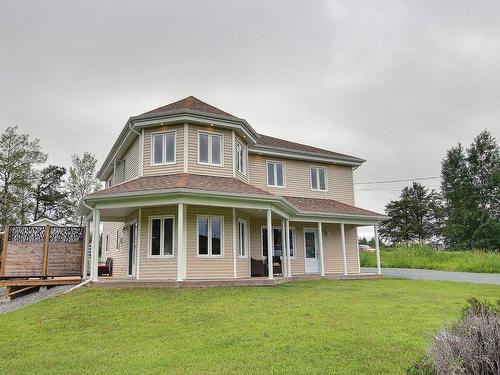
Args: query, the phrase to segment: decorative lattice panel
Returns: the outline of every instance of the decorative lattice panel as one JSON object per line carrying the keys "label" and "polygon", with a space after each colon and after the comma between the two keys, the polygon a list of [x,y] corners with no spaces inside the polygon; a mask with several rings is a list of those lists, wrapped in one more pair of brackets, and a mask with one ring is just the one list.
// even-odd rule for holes
{"label": "decorative lattice panel", "polygon": [[8,241],[13,242],[44,242],[45,227],[39,226],[9,226]]}
{"label": "decorative lattice panel", "polygon": [[50,236],[49,242],[75,243],[83,242],[84,232],[84,227],[51,227]]}

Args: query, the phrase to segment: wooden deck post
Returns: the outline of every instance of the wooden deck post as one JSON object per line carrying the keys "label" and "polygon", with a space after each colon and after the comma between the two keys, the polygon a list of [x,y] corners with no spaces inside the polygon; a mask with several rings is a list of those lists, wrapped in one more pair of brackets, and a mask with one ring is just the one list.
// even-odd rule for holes
{"label": "wooden deck post", "polygon": [[9,234],[9,225],[5,225],[4,228],[4,234],[3,241],[2,254],[0,268],[0,275],[4,276],[5,274],[5,263],[7,251],[7,245]]}
{"label": "wooden deck post", "polygon": [[48,256],[49,247],[50,233],[50,229],[51,229],[50,225],[46,225],[45,227],[44,242],[44,250],[42,260],[42,272],[43,276],[47,276]]}

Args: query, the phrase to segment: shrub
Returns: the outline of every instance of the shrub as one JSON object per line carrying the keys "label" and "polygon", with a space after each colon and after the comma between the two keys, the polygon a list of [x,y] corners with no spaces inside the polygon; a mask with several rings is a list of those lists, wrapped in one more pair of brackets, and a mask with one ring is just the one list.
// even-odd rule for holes
{"label": "shrub", "polygon": [[423,375],[432,374],[463,374],[496,375],[500,374],[500,299],[496,306],[490,303],[480,301],[471,297],[462,311],[462,318],[454,324],[445,326],[436,336],[428,351],[428,356],[417,361],[407,370],[407,374],[415,375],[419,374]]}

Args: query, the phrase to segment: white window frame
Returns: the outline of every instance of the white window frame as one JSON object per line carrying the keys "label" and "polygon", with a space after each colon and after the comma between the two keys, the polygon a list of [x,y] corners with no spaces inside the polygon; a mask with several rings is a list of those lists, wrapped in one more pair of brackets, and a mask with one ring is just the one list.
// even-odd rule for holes
{"label": "white window frame", "polygon": [[[205,165],[219,167],[224,167],[224,134],[219,132],[213,132],[197,130],[197,163],[201,165]],[[212,136],[220,136],[220,160],[220,164],[212,163]],[[207,147],[208,149],[208,162],[204,162],[200,161],[200,138],[201,134],[209,135]]]}
{"label": "white window frame", "polygon": [[[285,162],[272,160],[266,160],[266,183],[268,187],[279,188],[286,188],[286,166]],[[276,186],[277,178],[277,171],[276,164],[280,164],[282,165],[283,175],[283,186],[277,185]],[[270,186],[269,181],[269,167],[268,169],[269,164],[273,164],[275,165],[273,169],[274,171],[274,180],[275,184]]]}
{"label": "white window frame", "polygon": [[[175,215],[155,215],[148,217],[148,253],[147,257],[152,259],[159,258],[175,258],[175,227],[176,223],[175,222]],[[152,220],[157,219],[161,220],[160,231],[160,255],[152,255]],[[173,230],[172,233],[172,254],[164,254],[164,219],[172,219]]]}
{"label": "white window frame", "polygon": [[[236,151],[235,149],[236,156],[235,160],[236,164],[236,168],[238,172],[246,176],[246,165],[247,161],[246,152],[246,148],[243,144],[243,143],[238,140],[236,142]],[[241,162],[241,170],[240,167],[240,160]]]}
{"label": "white window frame", "polygon": [[[238,219],[238,257],[241,258],[248,258],[248,252],[249,248],[248,243],[249,243],[248,232],[248,223],[246,220],[242,219]],[[244,233],[245,239],[244,237],[245,242],[242,242],[240,234],[240,224],[244,224]],[[243,245],[244,247],[244,255],[241,254],[241,251]]]}
{"label": "white window frame", "polygon": [[[322,192],[328,192],[328,168],[324,166],[311,165],[310,168],[309,173],[310,187],[311,191]],[[317,184],[318,188],[316,189],[313,188],[312,179],[312,170],[313,168],[318,170],[323,169],[325,173],[325,188],[324,190],[320,189],[320,182],[319,173],[317,172],[316,176]]]}
{"label": "white window frame", "polygon": [[[150,147],[151,153],[150,162],[152,166],[171,165],[176,164],[177,160],[177,131],[175,129],[167,131],[160,131],[152,132],[150,136]],[[163,135],[162,159],[162,162],[158,163],[155,163],[154,158],[154,138],[159,135]],[[167,162],[166,159],[167,155],[166,151],[167,149],[166,134],[174,134],[174,161]]]}
{"label": "white window frame", "polygon": [[105,241],[106,241],[105,244],[104,253],[107,254],[109,253],[109,234],[106,234]]}
{"label": "white window frame", "polygon": [[[205,215],[201,214],[196,216],[196,256],[202,258],[224,258],[225,251],[224,246],[224,217],[219,215]],[[208,219],[208,235],[209,233],[208,240],[208,254],[199,254],[199,219],[204,218]],[[221,254],[212,255],[212,219],[220,219],[221,223]]]}
{"label": "white window frame", "polygon": [[[296,236],[295,227],[290,227],[289,229],[291,233],[292,231],[293,249],[293,255],[289,257],[291,258],[289,259],[295,259],[296,249]],[[263,235],[263,230],[266,229],[267,231],[267,227],[268,226],[265,225],[261,226],[260,240],[261,244],[261,254],[262,258],[264,258],[263,247],[264,247],[264,243],[262,233]],[[281,226],[273,226],[273,232],[274,230],[275,229],[282,230]],[[282,249],[283,253],[287,250],[286,249]],[[274,245],[274,237],[273,239],[273,247]],[[274,253],[274,248],[273,250],[273,255]],[[289,240],[287,237],[287,241]]]}
{"label": "white window frame", "polygon": [[116,239],[115,250],[119,250],[120,246],[120,230],[118,230],[120,229],[116,230]]}

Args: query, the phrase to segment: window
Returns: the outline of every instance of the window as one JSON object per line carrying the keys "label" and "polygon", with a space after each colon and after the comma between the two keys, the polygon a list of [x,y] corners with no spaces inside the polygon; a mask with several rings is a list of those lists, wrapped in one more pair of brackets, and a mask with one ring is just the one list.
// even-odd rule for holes
{"label": "window", "polygon": [[313,190],[322,191],[326,191],[326,168],[322,167],[315,167],[311,166],[310,171],[311,189]]}
{"label": "window", "polygon": [[247,255],[247,225],[246,221],[240,219],[239,221],[238,219],[238,253],[240,257],[246,257]]}
{"label": "window", "polygon": [[[282,236],[282,232],[281,228],[277,227],[273,228],[273,232],[274,256],[283,256]],[[266,258],[268,253],[267,238],[267,227],[262,227],[262,255]],[[293,258],[294,256],[294,232],[291,227],[289,231],[290,251],[290,257]]]}
{"label": "window", "polygon": [[159,164],[166,164],[175,163],[175,132],[171,131],[172,132],[160,133],[153,133],[152,136],[152,164],[156,165]]}
{"label": "window", "polygon": [[149,255],[153,257],[174,256],[174,221],[173,217],[166,217],[151,217],[149,223],[150,232],[149,251]]}
{"label": "window", "polygon": [[285,178],[284,173],[284,164],[280,162],[275,162],[267,161],[267,185],[275,187],[284,187],[284,182]]}
{"label": "window", "polygon": [[198,217],[197,223],[198,239],[198,256],[223,256],[223,219],[220,217],[204,217]]}
{"label": "window", "polygon": [[204,164],[215,165],[222,165],[222,135],[209,133],[199,132],[198,147],[198,163]]}
{"label": "window", "polygon": [[117,250],[119,249],[120,241],[120,236],[119,238],[120,231],[118,230],[116,230],[116,238],[115,249]]}
{"label": "window", "polygon": [[245,159],[246,153],[245,146],[243,145],[239,142],[237,142],[236,145],[236,157],[235,159],[236,163],[236,167],[239,172],[246,175],[246,157]]}
{"label": "window", "polygon": [[105,242],[106,240],[105,245],[105,253],[108,253],[109,251],[109,235],[106,235]]}

